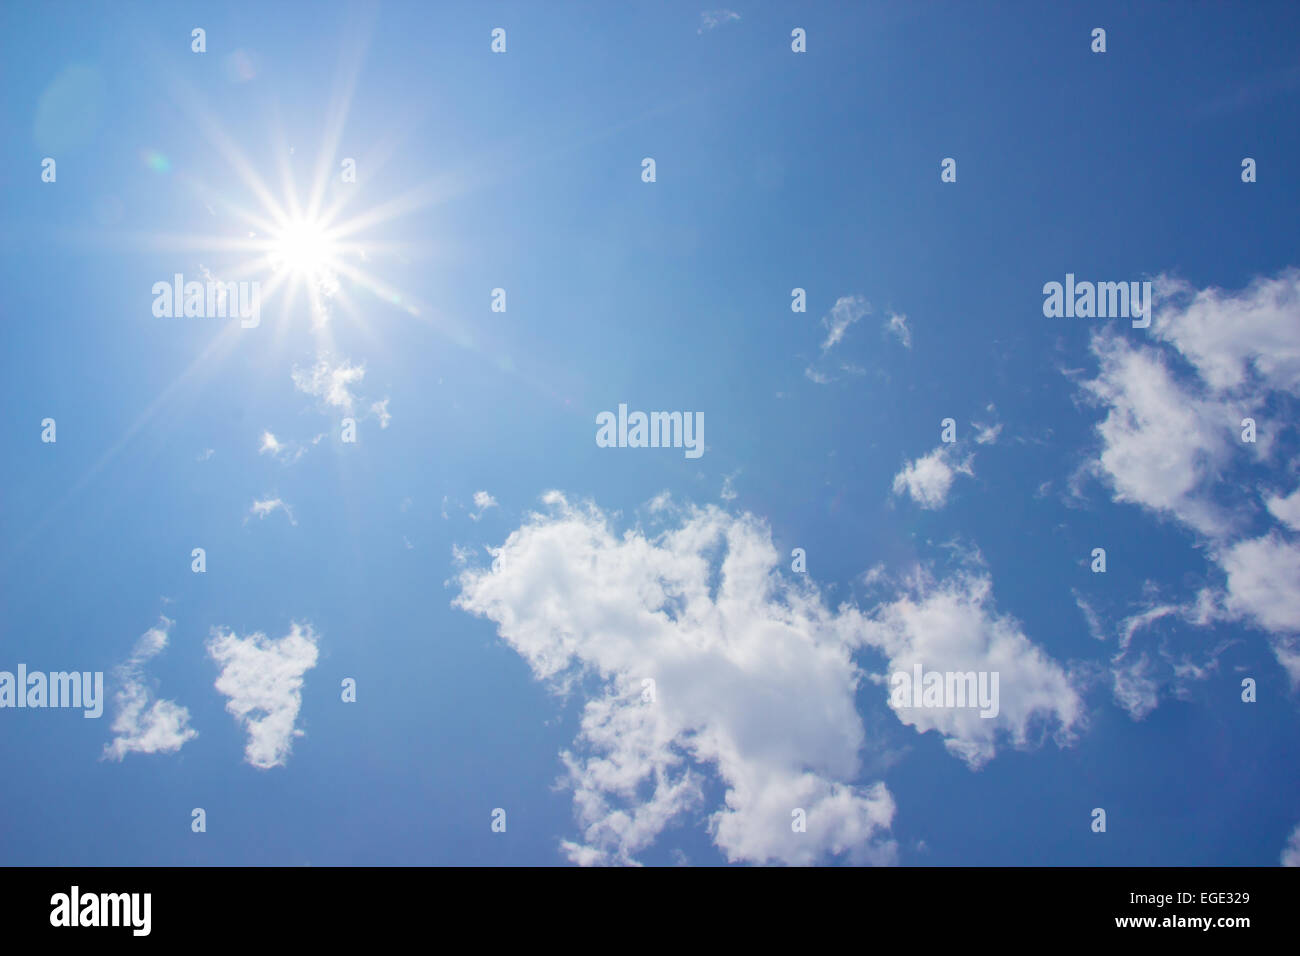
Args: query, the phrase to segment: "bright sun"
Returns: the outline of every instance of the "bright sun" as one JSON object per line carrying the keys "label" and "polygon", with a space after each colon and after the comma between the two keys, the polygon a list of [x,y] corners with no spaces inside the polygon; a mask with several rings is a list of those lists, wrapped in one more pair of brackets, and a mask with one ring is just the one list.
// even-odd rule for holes
{"label": "bright sun", "polygon": [[269,255],[274,269],[278,271],[284,270],[299,275],[316,275],[333,269],[337,251],[328,234],[321,224],[306,219],[287,222],[274,238]]}

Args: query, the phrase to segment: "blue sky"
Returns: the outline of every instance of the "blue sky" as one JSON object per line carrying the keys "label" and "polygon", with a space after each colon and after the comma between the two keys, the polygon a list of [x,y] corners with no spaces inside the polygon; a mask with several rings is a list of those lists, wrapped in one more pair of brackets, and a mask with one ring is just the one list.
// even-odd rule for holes
{"label": "blue sky", "polygon": [[[104,671],[105,713],[0,708],[0,754],[12,779],[1,797],[0,859],[9,864],[897,864],[1271,865],[1300,858],[1296,681],[1300,681],[1300,441],[1300,253],[1297,249],[1295,6],[757,4],[726,10],[687,4],[49,5],[0,12],[5,36],[1,330],[7,453],[0,460],[0,669]],[[1001,714],[890,708],[889,677],[918,661],[928,670],[1000,672]],[[1154,283],[1155,320],[1045,318],[1042,287],[1070,272],[1081,280]],[[706,449],[597,447],[595,416],[619,408],[700,412]],[[261,283],[260,320],[155,315],[154,283],[219,278]]]}

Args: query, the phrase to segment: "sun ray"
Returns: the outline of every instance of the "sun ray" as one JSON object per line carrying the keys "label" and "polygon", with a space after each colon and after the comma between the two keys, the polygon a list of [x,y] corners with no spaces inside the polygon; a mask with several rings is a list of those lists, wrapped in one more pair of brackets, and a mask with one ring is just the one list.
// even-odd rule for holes
{"label": "sun ray", "polygon": [[75,484],[51,507],[43,509],[43,515],[13,547],[10,556],[11,560],[19,555],[55,516],[59,514],[76,500],[102,471],[126,448],[140,431],[153,420],[162,408],[170,404],[182,386],[214,377],[221,361],[234,349],[239,337],[240,328],[237,322],[223,326],[195,359],[157,395],[116,441],[92,464]]}
{"label": "sun ray", "polygon": [[321,207],[327,185],[337,159],[337,153],[373,28],[374,16],[372,11],[364,23],[353,25],[344,35],[344,48],[341,58],[341,66],[335,77],[331,103],[326,115],[326,121],[306,209],[307,219],[328,222],[327,218],[321,216]]}

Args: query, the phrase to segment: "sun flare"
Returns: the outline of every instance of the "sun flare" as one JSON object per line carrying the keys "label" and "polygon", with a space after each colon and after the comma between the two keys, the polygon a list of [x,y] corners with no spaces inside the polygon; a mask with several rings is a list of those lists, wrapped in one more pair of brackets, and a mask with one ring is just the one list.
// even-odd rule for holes
{"label": "sun flare", "polygon": [[274,271],[286,271],[299,275],[313,276],[336,270],[338,251],[327,230],[319,223],[308,220],[294,220],[286,223],[273,238],[269,256]]}

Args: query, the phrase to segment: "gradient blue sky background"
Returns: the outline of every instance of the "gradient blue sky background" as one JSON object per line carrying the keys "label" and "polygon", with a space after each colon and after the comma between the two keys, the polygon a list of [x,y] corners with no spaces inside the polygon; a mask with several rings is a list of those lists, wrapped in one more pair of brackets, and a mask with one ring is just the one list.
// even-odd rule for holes
{"label": "gradient blue sky background", "polygon": [[[101,759],[114,720],[52,710],[0,710],[0,861],[11,864],[562,864],[561,840],[583,841],[571,790],[557,784],[596,677],[563,696],[536,675],[489,615],[455,607],[463,566],[483,568],[551,488],[601,509],[616,533],[658,528],[646,504],[659,495],[765,523],[789,583],[791,548],[802,547],[825,608],[889,606],[917,566],[940,582],[976,565],[992,584],[992,601],[1069,679],[1082,706],[1069,740],[1037,732],[975,768],[891,713],[886,688],[863,678],[851,697],[865,736],[847,787],[883,781],[897,806],[872,858],[908,864],[1276,865],[1300,819],[1296,695],[1278,653],[1300,628],[1300,577],[1233,589],[1215,555],[1265,533],[1292,549],[1295,529],[1264,506],[1296,489],[1295,377],[1255,368],[1253,397],[1267,449],[1199,458],[1195,494],[1248,512],[1230,536],[1191,526],[1182,512],[1121,496],[1102,462],[1106,408],[1084,400],[1101,367],[1094,335],[1162,351],[1180,388],[1235,409],[1242,396],[1206,393],[1170,303],[1164,340],[1121,321],[1044,318],[1045,281],[1167,279],[1237,293],[1262,276],[1289,287],[1271,355],[1300,356],[1296,236],[1300,13],[1294,4],[746,4],[710,27],[700,4],[239,4],[5,5],[0,331],[5,454],[0,457],[0,668],[104,670],[107,680],[162,614],[173,621],[167,647],[143,667],[142,687],[187,709],[196,736],[175,751]],[[231,271],[250,254],[220,245],[254,231],[237,210],[266,211],[235,153],[278,203],[307,195],[323,160],[344,221],[369,215],[349,261],[401,300],[346,277],[322,328],[303,297],[263,301],[261,323],[153,316],[153,282]],[[282,638],[295,620],[318,634],[319,661],[306,674],[290,757],[270,770],[250,766],[205,645],[213,627]],[[618,407],[703,411],[707,453],[597,448],[594,415]],[[702,799],[631,856],[644,864],[760,862],[720,847],[708,823],[729,786],[701,759]],[[939,447],[939,420],[952,416],[972,465],[935,509],[893,490],[895,474]],[[296,388],[291,374],[319,363],[357,367],[358,443],[340,442],[340,409]],[[1117,661],[1124,624],[1151,607],[1187,606],[1205,588],[1221,610],[1200,624],[1174,612],[1137,631],[1140,651]],[[1141,653],[1154,703],[1139,715],[1114,690]],[[829,350],[824,316],[855,295],[871,306]],[[852,652],[864,674],[890,670],[877,649]],[[1249,311],[1238,298],[1211,317],[1222,329]],[[251,503],[277,497],[292,508],[257,518]],[[258,452],[266,430],[292,446],[280,455]],[[910,346],[884,328],[892,314],[905,315]],[[975,444],[976,423],[1002,425],[995,441]],[[489,52],[491,28],[507,29],[508,53]],[[358,183],[339,182],[342,158],[357,159]],[[957,159],[958,182],[940,183],[941,158]],[[1243,676],[1258,680],[1258,703],[1240,702]],[[1108,550],[1107,574],[1088,571],[1095,546]],[[807,289],[808,313],[790,311],[791,288]],[[191,807],[207,810],[207,833],[190,832]],[[42,418],[57,419],[58,443],[40,442]],[[492,808],[508,810],[507,833],[489,831]],[[42,157],[57,158],[57,183],[40,181]],[[1092,807],[1107,809],[1107,833],[1090,832]],[[358,702],[340,702],[342,678],[358,680]],[[207,573],[190,572],[192,547],[206,548]],[[790,52],[793,27],[807,30],[808,53]],[[207,53],[190,52],[191,28],[206,29]],[[1240,181],[1244,156],[1257,159],[1258,183]],[[1095,26],[1107,29],[1107,53],[1089,51]],[[507,289],[508,311],[489,310],[492,288]],[[641,182],[644,156],[656,158],[657,183]],[[1101,616],[1095,637],[1076,598]],[[391,421],[366,412],[384,398]]]}

